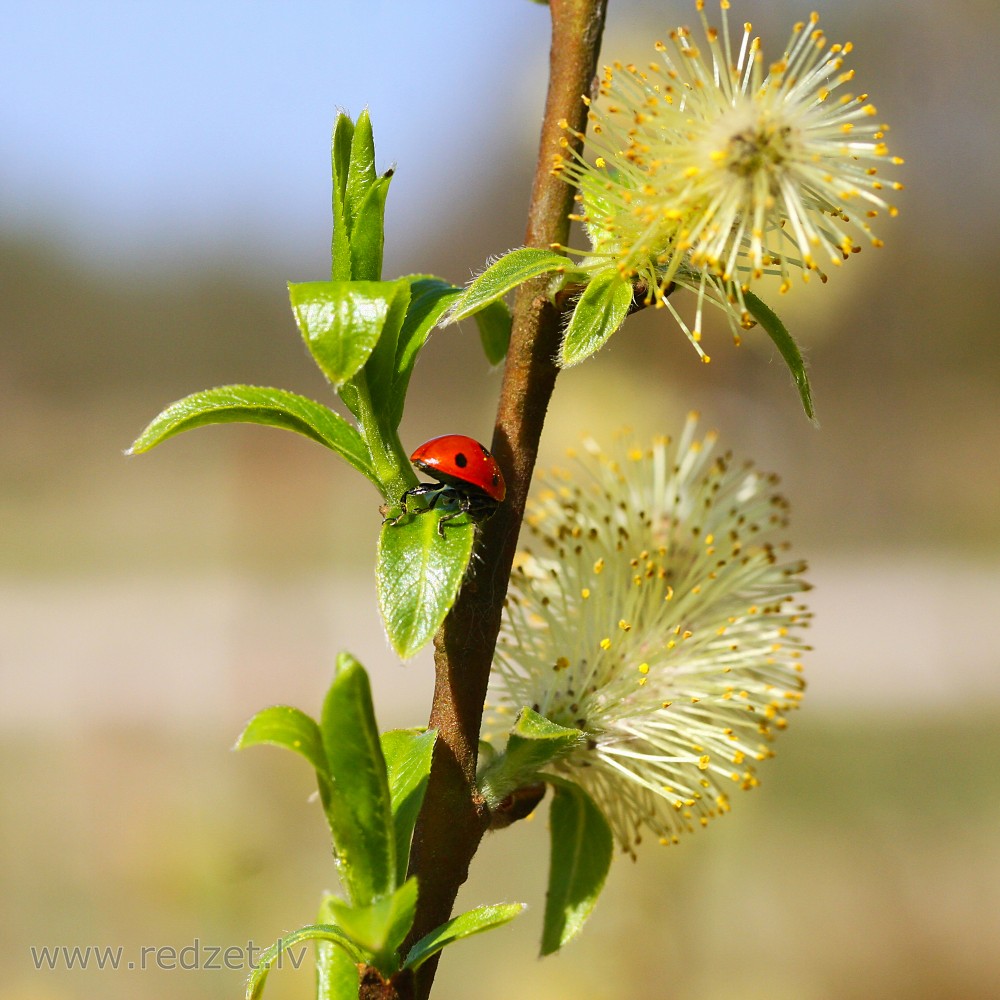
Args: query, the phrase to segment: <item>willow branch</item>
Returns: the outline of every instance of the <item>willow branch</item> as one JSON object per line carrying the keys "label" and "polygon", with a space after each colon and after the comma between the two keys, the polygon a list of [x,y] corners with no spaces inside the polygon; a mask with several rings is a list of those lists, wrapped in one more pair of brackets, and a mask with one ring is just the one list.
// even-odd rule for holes
{"label": "willow branch", "polygon": [[[512,335],[504,371],[492,447],[507,480],[507,497],[495,515],[483,527],[470,573],[452,610],[435,639],[436,684],[429,724],[439,731],[424,807],[415,834],[410,871],[419,877],[420,891],[417,918],[411,937],[415,940],[449,918],[459,888],[467,878],[469,865],[489,824],[488,810],[477,791],[475,779],[482,714],[501,614],[546,411],[558,373],[554,362],[561,333],[561,310],[546,299],[544,278],[521,286],[516,299]],[[586,109],[580,96],[589,92],[595,73],[608,0],[551,0],[550,75],[525,243],[536,248],[567,243],[574,190],[550,172],[563,138],[586,130]],[[417,997],[428,996],[436,967],[436,958],[422,966],[417,977]],[[570,130],[560,128],[559,121],[569,122]]]}

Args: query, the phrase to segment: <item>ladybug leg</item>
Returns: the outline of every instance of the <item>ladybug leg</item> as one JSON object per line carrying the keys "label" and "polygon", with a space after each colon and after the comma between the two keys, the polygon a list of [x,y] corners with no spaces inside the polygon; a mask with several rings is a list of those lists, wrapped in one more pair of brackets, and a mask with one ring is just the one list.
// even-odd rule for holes
{"label": "ladybug leg", "polygon": [[442,538],[445,538],[444,526],[445,522],[455,518],[463,514],[467,514],[475,520],[475,514],[473,508],[473,499],[467,496],[463,496],[458,504],[457,508],[443,515],[439,520],[437,527],[437,531]]}
{"label": "ladybug leg", "polygon": [[446,537],[444,529],[445,522],[457,517],[466,512],[464,502],[457,508],[445,514],[438,520],[437,531],[442,538]]}
{"label": "ladybug leg", "polygon": [[[388,523],[395,526],[406,514],[420,514],[432,509],[439,499],[443,488],[441,484],[431,483],[422,483],[405,491],[399,499],[400,514],[394,517],[384,517],[382,524]],[[427,494],[433,494],[427,506],[415,511],[410,510],[407,503],[408,498],[412,496],[423,496]]]}
{"label": "ladybug leg", "polygon": [[412,492],[412,488],[404,492],[400,498],[398,505],[400,509],[400,513],[394,517],[387,515],[383,518],[382,524],[388,523],[394,526],[408,513],[406,500]]}

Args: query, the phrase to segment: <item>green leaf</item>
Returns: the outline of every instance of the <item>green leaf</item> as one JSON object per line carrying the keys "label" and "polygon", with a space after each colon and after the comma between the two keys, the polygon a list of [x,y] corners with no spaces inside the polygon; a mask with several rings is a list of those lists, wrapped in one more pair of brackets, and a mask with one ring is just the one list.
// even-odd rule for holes
{"label": "green leaf", "polygon": [[745,291],[744,300],[749,311],[774,342],[790,371],[797,387],[806,416],[814,425],[818,426],[807,373],[804,360],[797,345],[777,315],[761,300],[753,292]]}
{"label": "green leaf", "polygon": [[[358,967],[344,948],[323,939],[316,939],[316,973],[317,983],[316,996],[317,1000],[357,1000],[360,976]],[[335,921],[330,902],[338,901],[336,897],[331,895],[324,898],[321,904],[317,924],[322,925],[333,925]]]}
{"label": "green leaf", "polygon": [[351,277],[350,231],[346,206],[346,192],[351,160],[351,148],[355,127],[349,116],[342,112],[338,114],[333,134],[331,153],[332,181],[333,230],[331,248],[332,256],[331,279],[348,281]]}
{"label": "green leaf", "polygon": [[582,361],[597,351],[624,322],[633,301],[633,290],[631,282],[621,276],[617,270],[611,269],[597,274],[589,283],[575,306],[561,346],[558,363],[562,367],[569,367]]}
{"label": "green leaf", "polygon": [[428,959],[454,941],[501,926],[520,914],[526,907],[521,903],[482,905],[444,923],[414,944],[407,955],[403,967],[415,970]]}
{"label": "green leaf", "polygon": [[617,216],[618,209],[615,199],[619,192],[624,189],[634,188],[634,183],[629,175],[609,166],[605,166],[601,172],[587,172],[580,178],[579,190],[583,200],[585,227],[595,252],[601,251],[605,245],[617,242],[616,235],[602,225],[603,221]]}
{"label": "green leaf", "polygon": [[337,453],[356,469],[377,484],[371,464],[368,448],[358,431],[332,410],[307,398],[284,390],[244,385],[230,385],[195,393],[171,404],[152,421],[128,450],[128,454],[141,454],[174,435],[201,426],[231,422],[253,423],[279,427],[297,432],[322,444]]}
{"label": "green leaf", "polygon": [[380,426],[387,426],[393,407],[395,389],[396,359],[401,332],[410,305],[411,287],[407,278],[382,283],[390,307],[378,342],[364,368],[364,375],[370,399],[370,406],[374,410]]}
{"label": "green leaf", "polygon": [[334,132],[332,155],[334,227],[332,245],[333,262],[332,280],[379,281],[381,274],[384,240],[384,208],[392,171],[388,171],[380,177],[376,175],[374,138],[369,113],[364,109],[353,124],[345,114],[339,114]]}
{"label": "green leaf", "polygon": [[454,602],[471,556],[475,527],[473,523],[463,518],[447,521],[443,538],[438,532],[438,525],[445,512],[436,509],[406,517],[397,524],[385,523],[380,534],[376,570],[378,595],[384,623],[390,643],[403,660],[412,657],[430,640]]}
{"label": "green leaf", "polygon": [[[350,159],[345,192],[345,208],[350,238],[353,244],[362,205],[376,179],[374,138],[369,114],[366,108],[358,116],[354,124],[350,152]],[[359,275],[352,273],[352,277],[359,279]]]}
{"label": "green leaf", "polygon": [[356,964],[367,963],[368,956],[358,948],[342,930],[332,925],[310,925],[299,929],[285,936],[261,954],[256,967],[249,977],[245,996],[247,1000],[258,1000],[262,996],[267,977],[271,968],[280,958],[283,953],[288,951],[296,944],[305,940],[326,941],[343,949]]}
{"label": "green leaf", "polygon": [[383,753],[386,761],[393,814],[396,846],[397,884],[402,884],[405,878],[413,832],[425,794],[431,766],[433,749],[437,734],[436,730],[391,730],[381,735]]}
{"label": "green leaf", "polygon": [[582,744],[587,737],[578,729],[557,724],[528,707],[524,707],[519,713],[510,734],[506,751],[509,756],[521,759],[526,765],[537,769],[565,755]]}
{"label": "green leaf", "polygon": [[244,749],[248,747],[267,744],[283,747],[301,755],[322,775],[328,776],[328,767],[319,726],[311,717],[297,708],[286,706],[274,706],[259,711],[249,720],[236,743],[234,749]]}
{"label": "green leaf", "polygon": [[503,300],[496,300],[474,314],[474,318],[478,326],[481,344],[489,364],[494,366],[501,364],[506,356],[510,340],[512,325],[512,319],[510,311]]}
{"label": "green leaf", "polygon": [[338,656],[338,671],[324,702],[320,726],[330,777],[329,805],[327,812],[343,881],[354,906],[365,906],[395,889],[395,843],[390,796],[385,762],[378,733],[367,674],[359,663],[347,654]]}
{"label": "green leaf", "polygon": [[393,299],[399,292],[399,282],[357,281],[289,283],[289,294],[295,318],[307,346],[319,367],[334,386],[339,386],[357,373],[369,358],[383,332]]}
{"label": "green leaf", "polygon": [[358,209],[358,213],[353,223],[350,242],[352,277],[356,280],[378,281],[381,277],[384,245],[384,217],[387,194],[392,175],[390,170],[373,182]]}
{"label": "green leaf", "polygon": [[412,275],[403,280],[410,282],[410,301],[396,344],[393,380],[388,402],[390,425],[394,428],[398,427],[401,420],[409,381],[418,355],[430,333],[449,306],[459,294],[460,290],[439,278],[426,275]]}
{"label": "green leaf", "polygon": [[471,315],[500,298],[509,291],[530,279],[546,273],[557,272],[575,272],[576,268],[568,258],[549,250],[534,248],[521,248],[502,256],[469,284],[453,305],[446,322],[450,324]]}
{"label": "green leaf", "polygon": [[480,779],[480,788],[492,810],[508,795],[515,790],[538,780],[538,772],[546,766],[566,755],[583,743],[587,737],[579,729],[560,726],[526,707],[520,711],[509,736],[505,750],[483,769]]}
{"label": "green leaf", "polygon": [[329,900],[329,907],[334,916],[334,922],[363,950],[372,954],[372,962],[385,977],[399,970],[399,962],[393,953],[402,943],[413,924],[418,896],[417,879],[412,876],[393,893],[364,907],[352,907],[341,901],[334,899]]}
{"label": "green leaf", "polygon": [[595,906],[609,870],[613,851],[613,835],[607,820],[592,799],[578,786],[569,782],[554,780],[554,796],[550,811],[550,871],[545,910],[541,955],[553,954],[579,933]]}

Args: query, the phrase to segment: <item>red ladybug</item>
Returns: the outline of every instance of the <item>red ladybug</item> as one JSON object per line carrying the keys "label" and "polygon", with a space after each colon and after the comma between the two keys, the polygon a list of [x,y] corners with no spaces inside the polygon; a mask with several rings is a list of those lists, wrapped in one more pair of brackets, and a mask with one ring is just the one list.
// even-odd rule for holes
{"label": "red ladybug", "polygon": [[406,500],[412,496],[431,496],[427,506],[411,513],[418,514],[434,509],[439,503],[450,509],[439,520],[437,530],[444,537],[444,523],[464,513],[477,521],[488,519],[504,499],[506,491],[504,479],[497,462],[486,447],[466,435],[450,434],[431,439],[417,448],[409,458],[417,469],[435,479],[436,483],[423,483],[404,492],[400,500],[401,514],[390,522],[394,524],[409,512]]}

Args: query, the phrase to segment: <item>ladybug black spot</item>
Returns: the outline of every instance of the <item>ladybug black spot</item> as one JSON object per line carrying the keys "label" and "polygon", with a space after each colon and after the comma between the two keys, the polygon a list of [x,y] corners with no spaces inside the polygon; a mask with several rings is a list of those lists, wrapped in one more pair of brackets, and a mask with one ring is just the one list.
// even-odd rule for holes
{"label": "ladybug black spot", "polygon": [[492,484],[495,488],[499,483],[499,473],[494,472],[492,476]]}
{"label": "ladybug black spot", "polygon": [[458,452],[454,457],[455,465],[460,468],[465,468],[468,464],[468,458],[464,453]]}

